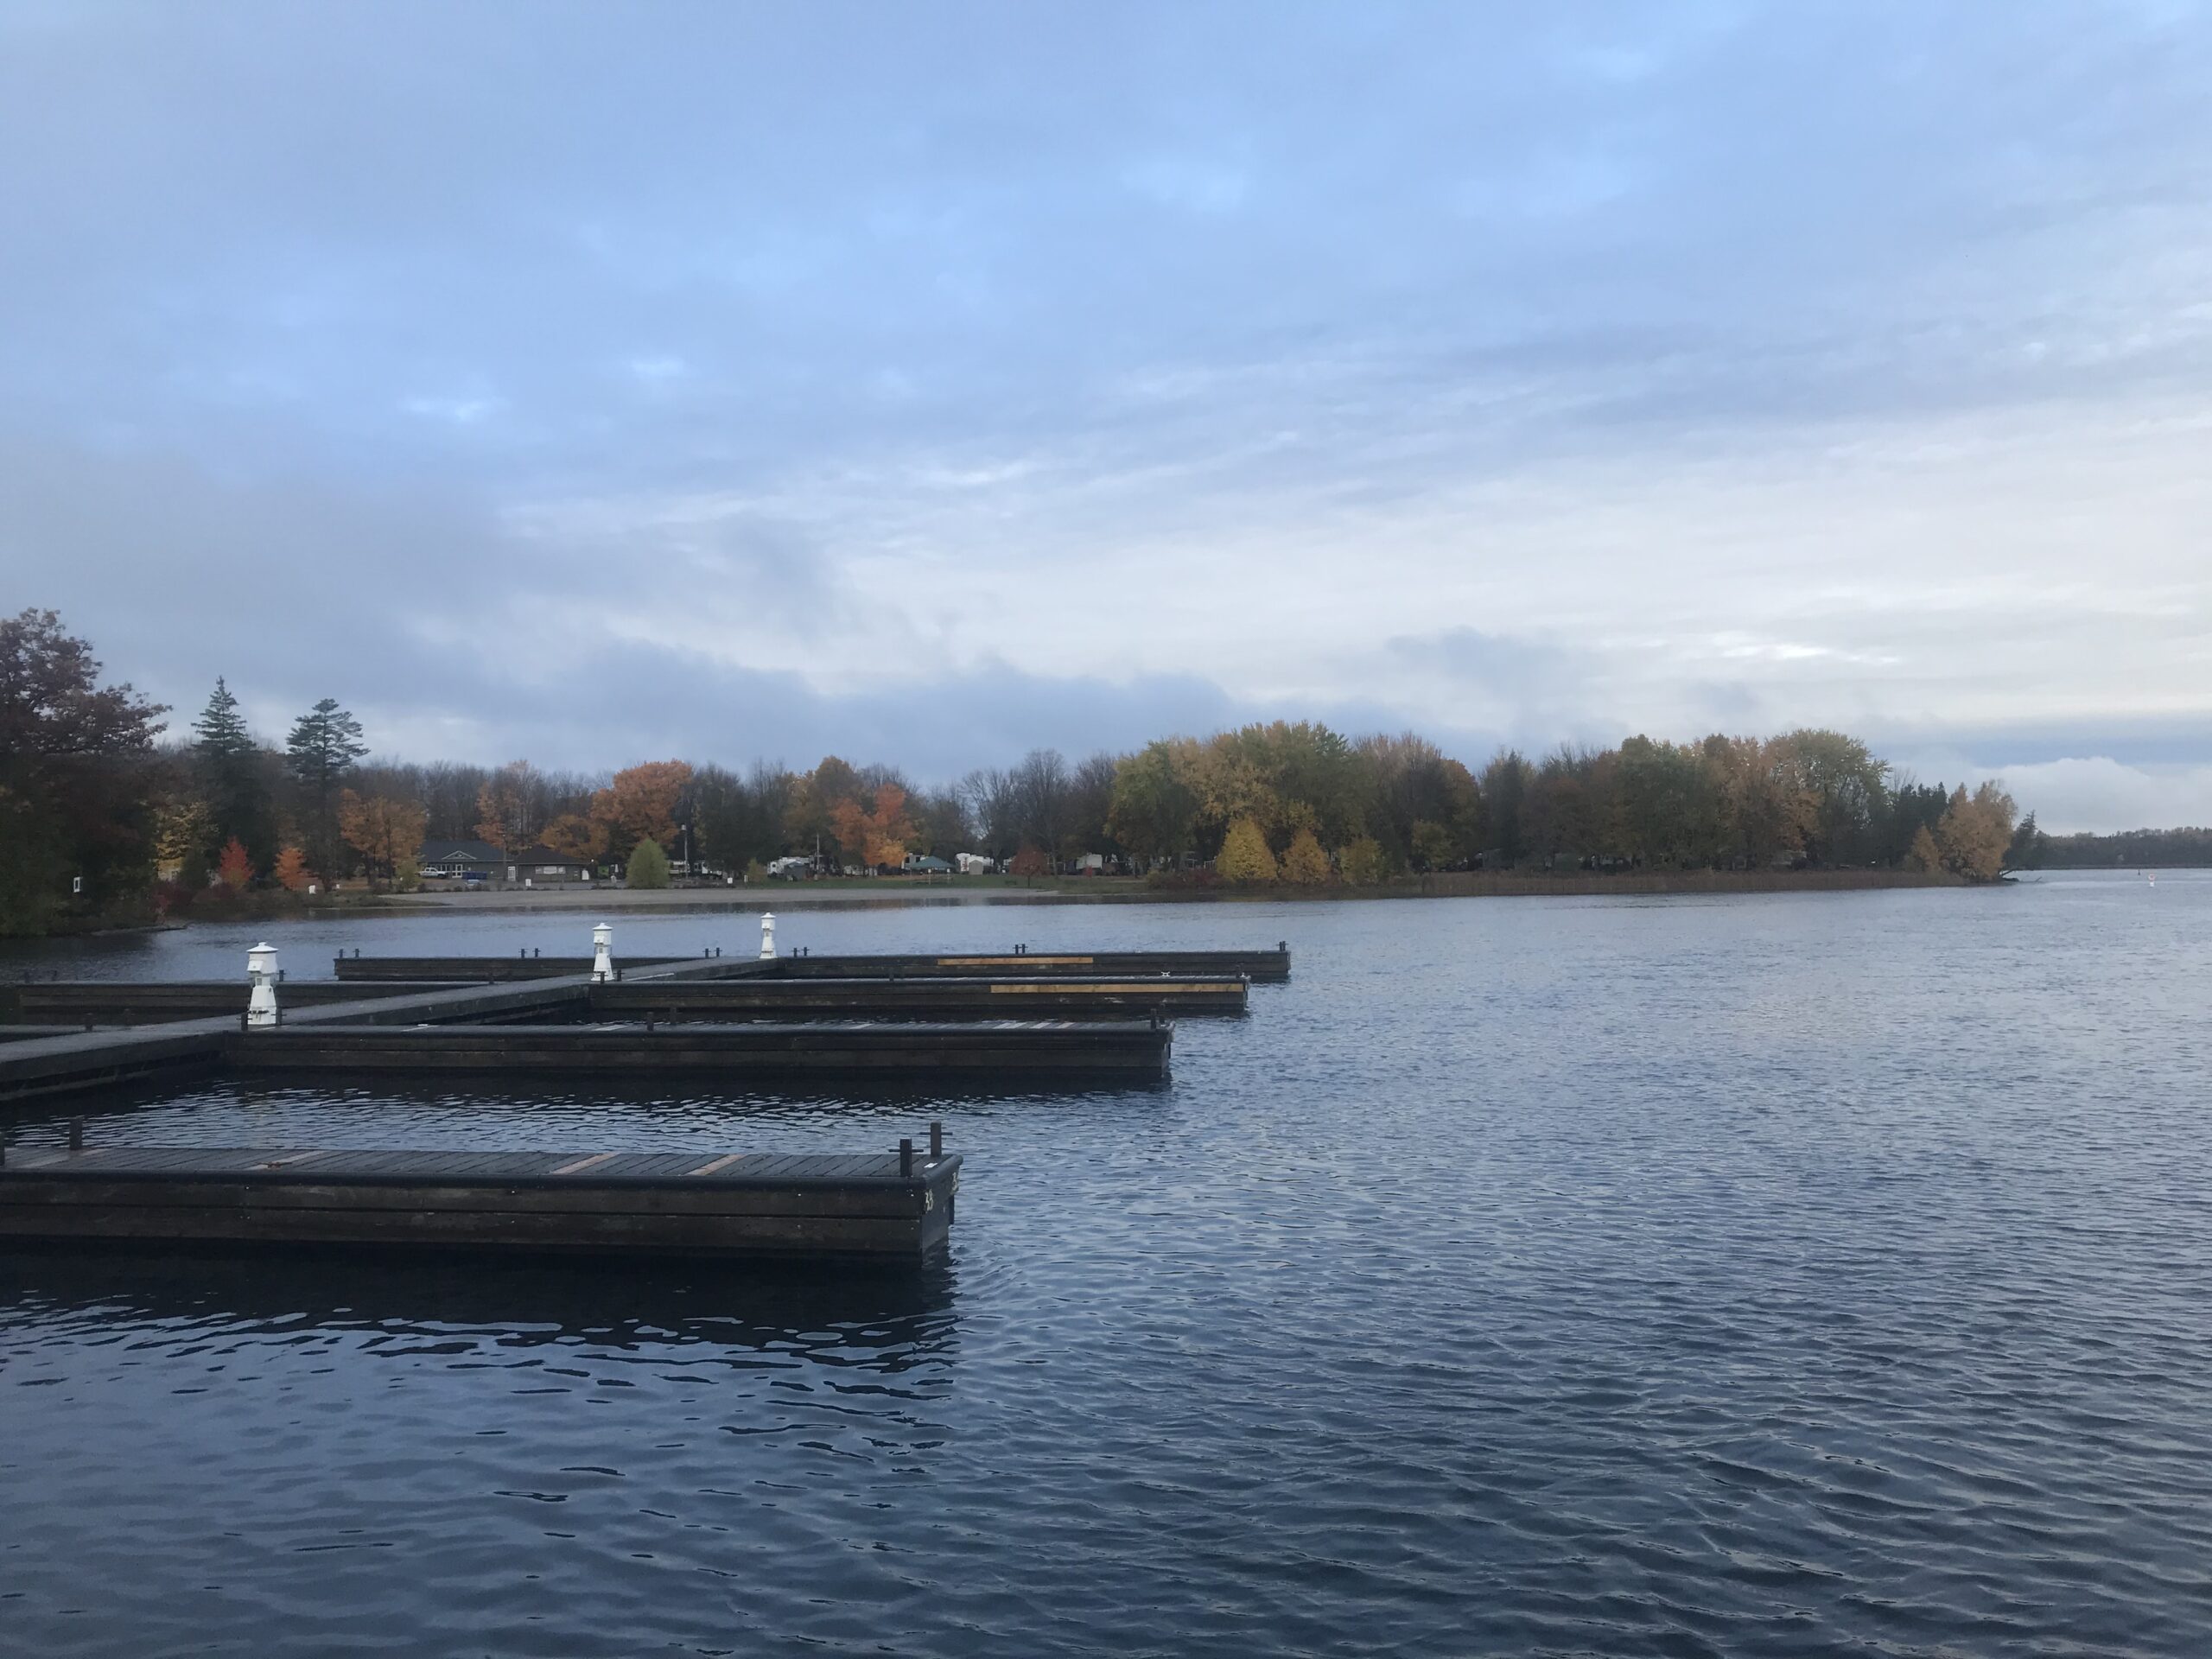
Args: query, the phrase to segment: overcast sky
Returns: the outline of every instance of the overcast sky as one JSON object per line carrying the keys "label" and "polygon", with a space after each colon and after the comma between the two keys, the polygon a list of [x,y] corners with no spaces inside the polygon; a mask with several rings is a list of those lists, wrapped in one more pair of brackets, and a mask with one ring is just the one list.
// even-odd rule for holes
{"label": "overcast sky", "polygon": [[1362,731],[1414,726],[1477,763],[1495,747],[1837,725],[1931,779],[2002,773],[2052,829],[2212,820],[2212,20],[2195,4],[1503,6],[252,4],[9,0],[0,37],[0,604],[55,606],[120,677],[194,713],[220,672],[270,735],[321,695],[350,704],[385,754],[601,767],[652,757],[892,760],[927,781],[1050,743],[1074,754],[1279,713]]}

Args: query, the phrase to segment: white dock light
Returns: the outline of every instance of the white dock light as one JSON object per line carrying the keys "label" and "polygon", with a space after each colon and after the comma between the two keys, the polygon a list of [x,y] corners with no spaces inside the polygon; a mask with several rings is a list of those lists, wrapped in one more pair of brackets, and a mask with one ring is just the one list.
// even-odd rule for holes
{"label": "white dock light", "polygon": [[278,974],[276,949],[264,942],[251,948],[248,954],[250,995],[245,1022],[249,1027],[274,1027],[281,1021],[276,992]]}
{"label": "white dock light", "polygon": [[611,925],[602,923],[595,925],[593,931],[594,959],[590,979],[595,983],[611,982],[614,977],[611,955]]}
{"label": "white dock light", "polygon": [[774,934],[776,919],[772,912],[764,912],[761,920],[761,944],[759,957],[763,960],[775,959],[777,954],[775,947]]}

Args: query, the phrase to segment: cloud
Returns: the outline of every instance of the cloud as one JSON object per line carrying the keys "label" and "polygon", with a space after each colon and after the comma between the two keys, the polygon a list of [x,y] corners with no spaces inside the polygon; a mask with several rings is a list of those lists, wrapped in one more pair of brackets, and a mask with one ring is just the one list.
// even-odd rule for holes
{"label": "cloud", "polygon": [[2024,810],[2034,810],[2040,827],[2051,833],[2111,832],[2139,827],[2212,826],[2212,766],[2127,766],[2107,757],[2082,757],[1996,769],[1972,766],[1955,776],[1971,785],[1993,776],[2002,782]]}
{"label": "cloud", "polygon": [[2212,21],[2188,9],[2009,6],[2003,28],[1942,10],[1798,6],[1557,10],[1128,6],[1101,14],[892,13],[857,36],[804,11],[539,16],[526,6],[384,6],[373,29],[329,11],[245,1],[232,27],[209,30],[168,9],[17,8],[0,16],[0,213],[41,228],[0,263],[0,575],[11,594],[60,604],[118,669],[193,702],[226,672],[262,720],[340,693],[400,741],[615,765],[680,733],[721,754],[816,745],[962,766],[1034,741],[1072,749],[1269,712],[1427,728],[1458,747],[1833,724],[1962,764],[2194,766],[2212,732],[2212,490],[2201,387],[2212,372],[2212,233],[2202,214]]}

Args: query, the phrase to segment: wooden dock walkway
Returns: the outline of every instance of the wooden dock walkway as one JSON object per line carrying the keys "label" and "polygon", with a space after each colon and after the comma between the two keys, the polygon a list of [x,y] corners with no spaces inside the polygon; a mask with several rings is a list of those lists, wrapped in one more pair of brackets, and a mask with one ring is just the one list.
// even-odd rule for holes
{"label": "wooden dock walkway", "polygon": [[1167,1076],[1173,1027],[1162,1022],[997,1020],[951,1023],[895,1022],[709,1023],[585,1025],[293,1026],[225,1035],[222,1057],[228,1068],[247,1071],[340,1071],[355,1075],[396,1072],[639,1077],[673,1072],[706,1073],[734,1078],[792,1074],[858,1074],[913,1076],[1039,1074],[1105,1076],[1149,1084]]}
{"label": "wooden dock walkway", "polygon": [[[57,981],[0,988],[0,997],[14,1008],[16,1019],[89,1025],[131,1026],[226,1015],[234,1020],[248,1007],[249,987],[241,980],[153,982]],[[365,999],[450,991],[454,986],[449,980],[382,982],[371,993],[359,984],[332,980],[287,980],[279,988],[280,1001],[290,1012]]]}
{"label": "wooden dock walkway", "polygon": [[547,1151],[464,1152],[121,1147],[75,1149],[7,1147],[0,1165],[0,1240],[265,1245],[403,1246],[581,1255],[912,1258],[942,1246],[953,1217],[962,1158],[944,1153],[934,1125],[931,1148],[861,1154]]}
{"label": "wooden dock walkway", "polygon": [[[828,978],[1068,976],[1128,976],[1243,977],[1255,983],[1287,981],[1292,960],[1286,943],[1273,950],[1028,952],[879,955],[787,955],[765,961],[751,956],[616,957],[616,965],[625,976],[646,969],[692,969],[703,977]],[[340,957],[334,959],[334,976],[347,981],[500,981],[588,974],[591,960],[582,957]]]}
{"label": "wooden dock walkway", "polygon": [[1240,1015],[1249,1011],[1249,984],[1244,979],[1169,977],[963,978],[926,976],[902,979],[840,978],[637,979],[589,988],[591,1013],[601,1018],[658,1016],[666,1020],[954,1019],[1115,1020],[1198,1015]]}
{"label": "wooden dock walkway", "polygon": [[285,981],[276,987],[280,1025],[245,1030],[245,984],[30,984],[0,988],[0,1010],[48,1028],[0,1043],[0,1105],[213,1069],[495,1071],[788,1073],[1083,1075],[1120,1081],[1166,1077],[1174,1015],[1245,1012],[1250,982],[1287,980],[1291,953],[1284,944],[1272,950],[1180,950],[748,957],[616,957],[616,979],[596,983],[584,957],[336,957],[333,981]]}

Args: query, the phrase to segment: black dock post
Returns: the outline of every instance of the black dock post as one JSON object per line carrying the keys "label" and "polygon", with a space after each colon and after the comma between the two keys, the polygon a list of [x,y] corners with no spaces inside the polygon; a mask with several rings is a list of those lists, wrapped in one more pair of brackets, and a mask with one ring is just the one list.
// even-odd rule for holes
{"label": "black dock post", "polygon": [[913,1142],[911,1138],[902,1138],[899,1143],[899,1173],[902,1177],[911,1177],[912,1173]]}
{"label": "black dock post", "polygon": [[943,1157],[943,1124],[941,1120],[932,1120],[930,1125],[930,1159],[932,1163],[941,1161]]}
{"label": "black dock post", "polygon": [[82,1151],[84,1144],[83,1122],[81,1119],[72,1119],[68,1135],[68,1147],[71,1151]]}

